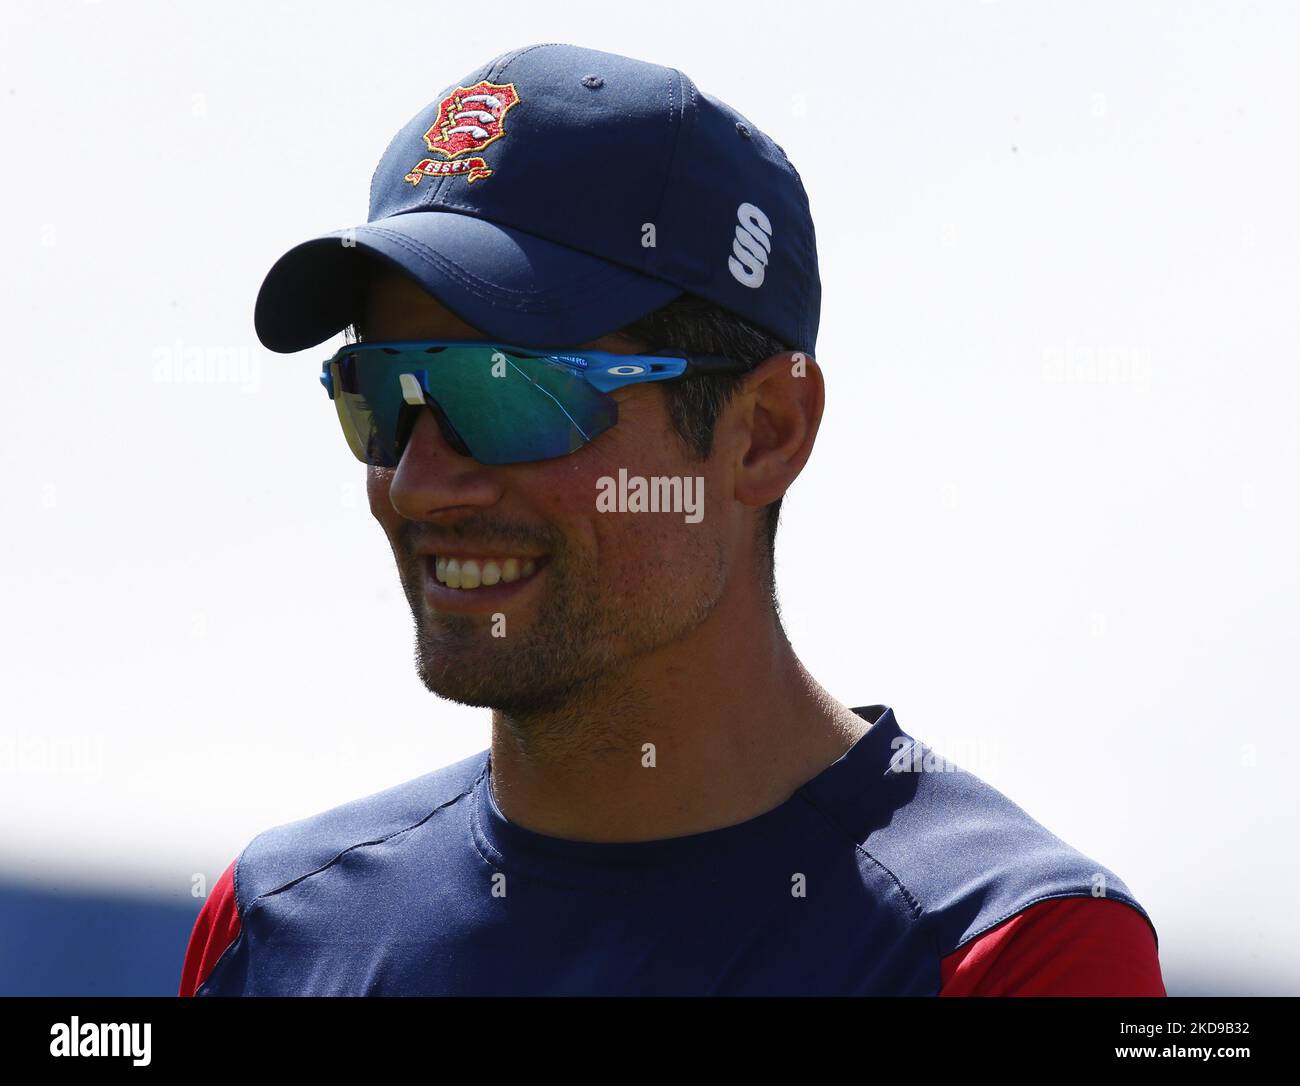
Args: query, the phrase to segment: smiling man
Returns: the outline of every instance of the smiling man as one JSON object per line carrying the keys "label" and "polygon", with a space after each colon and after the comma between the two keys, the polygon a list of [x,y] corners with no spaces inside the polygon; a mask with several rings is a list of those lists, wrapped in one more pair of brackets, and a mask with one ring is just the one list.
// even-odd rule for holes
{"label": "smiling man", "polygon": [[[373,178],[368,223],[296,246],[272,267],[257,301],[257,334],[273,351],[297,351],[350,331],[321,373],[351,450],[366,466],[370,509],[387,535],[414,619],[419,676],[436,696],[492,710],[491,748],[466,760],[253,838],[221,877],[197,920],[182,973],[181,994],[1163,994],[1152,923],[1120,878],[1058,839],[1002,795],[902,731],[890,707],[841,705],[803,667],[782,629],[771,568],[777,509],[811,453],[825,402],[822,372],[813,357],[820,304],[815,238],[802,182],[780,147],[676,70],[572,46],[544,45],[508,52],[446,90],[393,138]],[[655,501],[629,499],[628,478],[657,487]]]}

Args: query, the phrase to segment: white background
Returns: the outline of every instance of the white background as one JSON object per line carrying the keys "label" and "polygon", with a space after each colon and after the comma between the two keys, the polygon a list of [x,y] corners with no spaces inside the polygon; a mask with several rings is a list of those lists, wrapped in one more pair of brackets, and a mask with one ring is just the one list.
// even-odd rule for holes
{"label": "white background", "polygon": [[[892,704],[902,726],[996,786],[1064,839],[1119,873],[1155,918],[1170,992],[1300,992],[1296,849],[1297,468],[1300,16],[1289,3],[818,3],[492,4],[490,10],[415,3],[179,4],[102,2],[5,4],[0,105],[4,120],[4,517],[0,571],[0,875],[186,897],[193,872],[214,878],[255,833],[424,773],[486,746],[488,714],[436,701],[414,675],[410,616],[385,538],[366,510],[362,467],[348,453],[316,374],[332,344],[291,357],[264,352],[252,331],[253,298],[270,263],[295,242],[365,221],[370,174],[393,133],[445,86],[501,52],[538,41],[566,41],[678,67],[778,140],[804,176],[817,226],[824,294],[819,352],[830,397],[816,453],[786,501],[777,572],[791,640],[810,670],[845,704]],[[190,350],[234,361],[222,379],[171,379]]]}

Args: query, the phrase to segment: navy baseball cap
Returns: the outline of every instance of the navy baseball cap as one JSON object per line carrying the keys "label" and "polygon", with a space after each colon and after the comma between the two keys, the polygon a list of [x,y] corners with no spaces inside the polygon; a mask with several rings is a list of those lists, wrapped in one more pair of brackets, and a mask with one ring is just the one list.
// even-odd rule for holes
{"label": "navy baseball cap", "polygon": [[788,348],[814,353],[821,297],[814,227],[802,181],[781,147],[730,106],[703,92],[681,71],[606,52],[550,42],[506,52],[445,89],[393,136],[372,177],[367,223],[326,234],[293,247],[272,265],[255,304],[256,335],[269,350],[285,353],[311,348],[338,333],[360,316],[365,294],[360,251],[405,273],[464,320],[501,342],[528,347],[570,346],[608,335],[687,291],[713,301],[777,337]]}

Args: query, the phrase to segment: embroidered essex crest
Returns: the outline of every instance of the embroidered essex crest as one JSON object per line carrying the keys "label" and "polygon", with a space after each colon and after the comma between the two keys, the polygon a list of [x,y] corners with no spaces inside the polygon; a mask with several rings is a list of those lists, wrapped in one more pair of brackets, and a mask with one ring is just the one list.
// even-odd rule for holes
{"label": "embroidered essex crest", "polygon": [[468,182],[488,177],[493,173],[484,160],[476,155],[466,158],[459,157],[480,150],[506,134],[504,128],[505,114],[520,100],[514,84],[503,85],[481,81],[469,87],[458,87],[441,100],[435,122],[423,135],[428,151],[445,155],[446,161],[426,158],[417,163],[403,180],[417,186],[423,177],[466,176]]}

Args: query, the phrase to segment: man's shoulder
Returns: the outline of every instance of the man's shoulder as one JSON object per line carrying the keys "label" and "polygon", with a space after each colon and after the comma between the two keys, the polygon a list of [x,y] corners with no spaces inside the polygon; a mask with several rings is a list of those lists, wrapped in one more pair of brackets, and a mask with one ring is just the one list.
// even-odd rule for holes
{"label": "man's shoulder", "polygon": [[367,796],[352,800],[317,814],[269,828],[253,838],[236,858],[234,874],[235,901],[241,914],[255,899],[283,888],[326,867],[346,851],[359,845],[377,843],[421,824],[439,810],[453,804],[469,792],[487,764],[486,749],[457,762]]}
{"label": "man's shoulder", "polygon": [[900,729],[891,712],[878,722],[877,752],[869,770],[873,779],[859,781],[860,792],[850,802],[841,802],[831,815],[853,834],[858,847],[891,875],[917,921],[928,929],[940,955],[946,955],[1038,903],[1069,898],[1105,898],[1125,904],[1140,913],[1155,934],[1154,924],[1129,887],[1115,872],[1063,840],[991,784]]}

